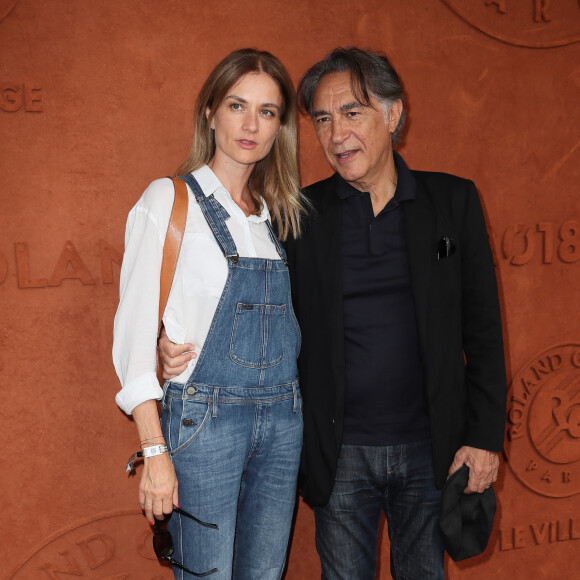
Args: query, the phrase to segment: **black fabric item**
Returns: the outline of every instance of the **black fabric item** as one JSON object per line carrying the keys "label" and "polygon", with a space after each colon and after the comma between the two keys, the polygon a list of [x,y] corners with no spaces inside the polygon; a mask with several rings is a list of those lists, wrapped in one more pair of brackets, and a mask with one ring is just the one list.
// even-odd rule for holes
{"label": "black fabric item", "polygon": [[482,553],[487,546],[493,525],[496,509],[496,497],[492,487],[487,488],[483,493],[465,494],[463,492],[467,485],[469,477],[469,467],[464,465],[447,479],[442,492],[439,525],[445,549],[454,561],[459,561]]}

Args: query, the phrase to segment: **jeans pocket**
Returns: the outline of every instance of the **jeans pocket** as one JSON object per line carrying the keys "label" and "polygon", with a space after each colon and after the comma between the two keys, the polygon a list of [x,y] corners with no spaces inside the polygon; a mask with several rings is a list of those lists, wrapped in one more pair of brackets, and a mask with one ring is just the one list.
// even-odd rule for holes
{"label": "jeans pocket", "polygon": [[211,417],[211,406],[207,401],[191,399],[186,399],[174,397],[165,397],[163,406],[162,425],[162,430],[171,456],[173,457],[179,453],[200,437]]}
{"label": "jeans pocket", "polygon": [[286,319],[286,305],[256,304],[250,304],[238,303],[234,319],[230,344],[230,357],[233,362],[242,366],[261,369],[277,365],[281,362],[284,354],[284,339]]}

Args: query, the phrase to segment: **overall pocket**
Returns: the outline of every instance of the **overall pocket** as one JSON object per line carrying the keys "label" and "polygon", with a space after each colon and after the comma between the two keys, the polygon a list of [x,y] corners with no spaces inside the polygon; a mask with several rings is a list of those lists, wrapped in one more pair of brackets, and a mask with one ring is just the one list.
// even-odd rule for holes
{"label": "overall pocket", "polygon": [[248,367],[262,369],[277,365],[281,362],[284,352],[284,342],[286,315],[286,305],[256,304],[250,304],[238,303],[233,324],[230,346],[230,359],[237,364]]}

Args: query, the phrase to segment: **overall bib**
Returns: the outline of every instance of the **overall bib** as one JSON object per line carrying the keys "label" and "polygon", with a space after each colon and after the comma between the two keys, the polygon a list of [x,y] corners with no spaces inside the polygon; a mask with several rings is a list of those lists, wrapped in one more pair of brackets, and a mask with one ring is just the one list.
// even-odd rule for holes
{"label": "overall bib", "polygon": [[[296,483],[302,440],[302,403],[299,389],[296,361],[300,346],[300,331],[291,305],[290,285],[284,250],[266,221],[281,260],[239,257],[232,237],[225,223],[230,216],[213,196],[206,197],[193,176],[182,177],[190,187],[228,263],[228,276],[207,337],[192,374],[186,384],[166,383],[162,406],[162,429],[178,476],[180,507],[204,520],[218,524],[219,530],[206,528],[175,512],[168,524],[175,543],[174,558],[193,570],[201,572],[217,567],[212,579],[260,580],[279,579],[283,570],[296,494]],[[193,576],[174,568],[175,577],[184,580]]]}

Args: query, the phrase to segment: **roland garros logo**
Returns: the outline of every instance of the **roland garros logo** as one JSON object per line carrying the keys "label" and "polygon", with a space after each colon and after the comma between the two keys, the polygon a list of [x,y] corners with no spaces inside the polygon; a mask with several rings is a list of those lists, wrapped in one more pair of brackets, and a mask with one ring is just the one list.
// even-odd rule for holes
{"label": "roland garros logo", "polygon": [[550,348],[536,356],[526,364],[514,378],[508,393],[508,412],[506,453],[509,464],[518,479],[531,490],[548,497],[568,497],[580,492],[580,344],[562,344]]}

